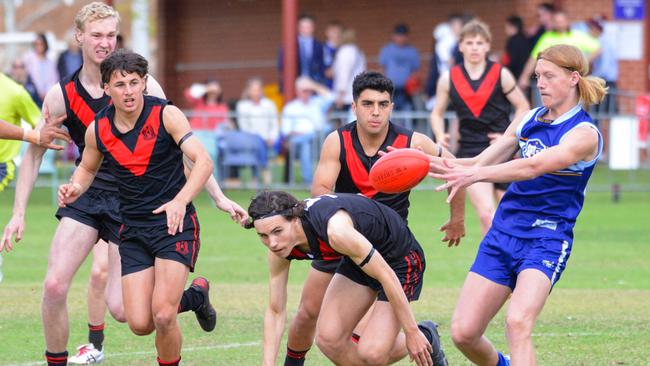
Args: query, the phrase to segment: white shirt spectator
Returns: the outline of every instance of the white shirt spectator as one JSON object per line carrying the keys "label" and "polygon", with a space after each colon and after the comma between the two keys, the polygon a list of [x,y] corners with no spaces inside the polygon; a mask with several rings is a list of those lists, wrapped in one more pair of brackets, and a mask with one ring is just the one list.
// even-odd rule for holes
{"label": "white shirt spectator", "polygon": [[276,105],[270,100],[266,98],[262,98],[258,104],[249,99],[243,99],[238,102],[236,107],[239,130],[259,135],[268,143],[272,143],[276,141],[279,133],[278,118],[278,113]]}
{"label": "white shirt spectator", "polygon": [[335,94],[344,104],[349,105],[353,102],[352,84],[355,76],[366,70],[367,66],[365,57],[362,51],[354,44],[349,43],[341,46],[336,53],[333,68],[333,73],[334,77],[333,88]]}
{"label": "white shirt spectator", "polygon": [[317,95],[310,97],[307,103],[299,99],[296,99],[288,103],[283,110],[281,131],[284,136],[295,134],[299,135],[312,133],[323,130],[326,124],[326,114],[334,99],[332,94],[325,96]]}

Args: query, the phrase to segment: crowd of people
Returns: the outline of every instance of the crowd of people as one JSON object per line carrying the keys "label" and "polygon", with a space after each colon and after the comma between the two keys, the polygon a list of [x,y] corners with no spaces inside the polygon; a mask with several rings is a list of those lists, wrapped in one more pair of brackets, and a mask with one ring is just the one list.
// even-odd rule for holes
{"label": "crowd of people", "polygon": [[[285,325],[288,275],[291,260],[313,260],[289,334],[284,364],[302,366],[313,343],[335,364],[391,364],[408,356],[420,366],[447,366],[437,324],[430,320],[416,321],[410,304],[424,295],[422,283],[427,264],[426,254],[408,227],[409,191],[389,194],[377,191],[370,183],[369,170],[381,156],[396,148],[420,148],[431,160],[429,175],[444,182],[436,190],[448,190],[449,220],[441,225],[442,241],[457,247],[465,233],[465,191],[478,212],[483,238],[459,296],[449,332],[455,346],[472,363],[489,366],[533,365],[537,362],[531,336],[536,319],[570,259],[575,221],[583,206],[585,187],[603,148],[603,137],[585,109],[602,102],[607,93],[606,78],[588,75],[590,62],[613,62],[603,55],[606,47],[593,37],[569,29],[565,13],[542,3],[539,13],[552,12],[552,23],[542,25],[528,57],[506,53],[506,66],[489,58],[492,37],[487,24],[469,17],[453,16],[433,33],[441,42],[435,47],[437,72],[431,121],[434,139],[391,121],[392,111],[416,109],[414,76],[421,67],[418,52],[408,41],[409,27],[396,24],[391,42],[381,49],[379,60],[384,72],[366,71],[365,55],[354,42],[354,31],[334,21],[327,25],[325,44],[314,39],[314,18],[305,15],[298,19],[298,77],[295,82],[297,96],[278,112],[274,103],[264,97],[262,79],[250,78],[237,108],[237,120],[229,120],[221,86],[215,79],[189,87],[184,94],[195,110],[189,118],[166,99],[164,90],[149,73],[147,60],[136,53],[116,47],[120,16],[112,7],[98,1],[84,6],[75,17],[75,38],[81,50],[81,63],[71,67],[72,52],[63,59],[62,68],[75,71],[52,82],[41,74],[51,68],[46,59],[47,39],[38,36],[34,51],[22,61],[43,104],[40,115],[28,91],[0,73],[0,80],[12,94],[2,94],[19,116],[0,125],[0,138],[31,142],[20,166],[12,216],[4,229],[0,249],[11,250],[24,233],[27,204],[44,151],[57,138],[73,141],[81,153],[70,181],[58,187],[58,227],[53,236],[43,291],[42,315],[47,366],[102,362],[106,310],[138,336],[154,333],[158,365],[180,365],[183,336],[177,320],[180,313],[193,311],[202,330],[215,329],[216,313],[209,300],[210,280],[198,276],[185,288],[190,272],[194,271],[200,246],[200,224],[192,200],[204,187],[217,207],[246,229],[253,229],[268,251],[270,298],[264,321],[263,364],[275,365]],[[285,191],[263,191],[252,199],[247,211],[224,195],[213,175],[213,161],[196,133],[206,130],[227,134],[233,128],[257,137],[262,152],[281,145],[300,162],[302,181],[310,186],[312,198],[300,201]],[[88,342],[68,357],[67,293],[76,270],[92,251],[93,269],[88,288]],[[509,297],[506,331],[510,355],[497,351],[484,334],[488,324]],[[451,152],[443,116],[449,104],[458,114],[460,137],[457,151]],[[331,109],[348,110],[354,121],[330,126],[325,115]],[[508,18],[512,43],[524,44],[521,21],[514,17]],[[534,74],[540,106],[531,109],[524,92]],[[0,165],[3,185],[13,178],[13,163]],[[314,139],[327,132],[315,169]],[[18,128],[20,117],[37,126],[34,131]],[[602,33],[603,25],[593,18],[589,28]],[[16,156],[13,144],[0,157]],[[519,61],[518,76],[506,67]]]}

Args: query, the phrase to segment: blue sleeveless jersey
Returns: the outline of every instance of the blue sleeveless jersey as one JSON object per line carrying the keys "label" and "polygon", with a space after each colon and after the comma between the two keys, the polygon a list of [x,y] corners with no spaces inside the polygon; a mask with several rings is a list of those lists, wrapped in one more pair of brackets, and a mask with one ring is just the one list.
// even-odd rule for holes
{"label": "blue sleeveless jersey", "polygon": [[[589,162],[581,161],[564,169],[543,175],[530,180],[513,182],[502,199],[495,214],[492,225],[496,229],[516,237],[525,238],[542,238],[572,239],[575,221],[583,206],[586,185],[602,150],[602,138],[599,131],[598,155]],[[589,114],[578,105],[551,123],[545,122],[541,118],[548,110],[543,107],[532,110],[525,116],[516,132],[521,150],[521,158],[529,158],[545,149],[559,144],[567,133],[578,127],[587,125],[598,131]]]}

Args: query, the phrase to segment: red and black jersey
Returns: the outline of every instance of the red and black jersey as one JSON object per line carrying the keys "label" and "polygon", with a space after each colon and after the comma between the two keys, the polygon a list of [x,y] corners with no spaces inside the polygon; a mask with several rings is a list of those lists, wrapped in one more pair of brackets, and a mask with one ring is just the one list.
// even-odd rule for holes
{"label": "red and black jersey", "polygon": [[[408,216],[409,200],[410,191],[396,194],[388,194],[377,191],[371,184],[369,178],[369,171],[373,164],[379,159],[379,155],[370,156],[366,155],[359,139],[357,129],[357,121],[341,126],[337,131],[340,142],[340,152],[339,157],[341,168],[335,186],[335,192],[348,193],[359,193],[378,201],[394,209],[406,221]],[[407,129],[389,122],[388,134],[379,149],[385,151],[388,146],[393,146],[397,148],[407,148],[411,146],[413,131]]]}
{"label": "red and black jersey", "polygon": [[328,194],[305,200],[306,206],[304,213],[300,219],[307,238],[310,250],[306,254],[295,248],[286,259],[302,259],[311,260],[315,259],[332,260],[338,260],[343,256],[333,250],[329,243],[327,232],[328,222],[333,215],[340,210],[346,211],[352,219],[355,229],[368,239],[373,246],[389,264],[399,261],[414,248],[419,245],[403,219],[393,210],[375,200],[356,194],[336,193],[338,194]]}
{"label": "red and black jersey", "polygon": [[511,106],[505,95],[501,85],[501,71],[503,67],[499,64],[488,61],[483,75],[477,80],[471,80],[463,64],[454,66],[450,71],[450,99],[460,121],[460,137],[459,142],[462,147],[487,147],[489,143],[488,133],[493,132],[503,133],[507,128],[510,122]]}
{"label": "red and black jersey", "polygon": [[[94,100],[85,89],[79,79],[81,68],[72,74],[67,76],[60,81],[60,85],[63,93],[66,111],[66,118],[63,123],[67,128],[72,139],[77,146],[79,150],[80,155],[76,162],[77,166],[80,162],[85,146],[85,135],[87,127],[95,119],[95,115],[102,109],[110,104],[111,100],[109,96],[104,94],[99,98]],[[115,191],[117,190],[115,180],[108,171],[105,161],[100,168],[93,183],[93,187],[101,189]]]}
{"label": "red and black jersey", "polygon": [[[186,183],[181,149],[167,132],[163,123],[163,110],[169,101],[145,95],[143,109],[133,129],[125,133],[118,131],[114,124],[115,109],[112,105],[107,107],[98,113],[95,119],[95,130],[98,149],[103,155],[111,174],[115,177],[118,187],[123,223],[133,226],[166,225],[166,215],[152,215],[153,210],[173,199]],[[191,202],[188,206],[188,212],[194,209]]]}

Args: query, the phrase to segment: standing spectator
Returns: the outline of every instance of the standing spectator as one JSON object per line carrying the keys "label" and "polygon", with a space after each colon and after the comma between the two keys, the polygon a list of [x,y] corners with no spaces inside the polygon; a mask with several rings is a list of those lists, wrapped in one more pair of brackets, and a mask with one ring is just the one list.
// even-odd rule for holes
{"label": "standing spectator", "polygon": [[[323,54],[323,44],[314,38],[315,28],[315,22],[313,17],[309,15],[301,15],[298,20],[297,57],[298,76],[305,76],[319,83],[325,83],[325,70]],[[279,53],[278,64],[278,68],[280,79],[280,85],[282,85],[283,74],[284,70],[284,54],[282,48]]]}
{"label": "standing spectator", "polygon": [[513,16],[508,17],[505,24],[505,33],[508,37],[506,44],[506,48],[502,60],[502,64],[510,70],[516,79],[518,79],[522,72],[531,50],[529,41],[523,33],[523,22],[520,16],[511,15]]}
{"label": "standing spectator", "polygon": [[239,130],[257,135],[264,141],[267,148],[262,149],[260,159],[263,169],[262,176],[265,184],[271,183],[271,175],[268,169],[268,149],[272,149],[278,138],[279,132],[277,107],[273,102],[264,96],[263,91],[263,82],[261,78],[255,77],[248,80],[243,99],[238,102],[236,107]]}
{"label": "standing spectator", "polygon": [[554,4],[547,2],[545,2],[538,5],[537,12],[538,24],[534,27],[528,30],[529,43],[529,47],[532,49],[537,43],[544,33],[552,29],[553,29],[553,15],[556,10]]}
{"label": "standing spectator", "polygon": [[38,107],[40,109],[42,105],[42,100],[39,95],[36,86],[30,76],[27,72],[25,64],[19,57],[12,62],[10,71],[8,76],[16,82],[20,84],[24,87],[31,97],[34,102]]}
{"label": "standing spectator", "polygon": [[189,88],[186,89],[184,95],[186,99],[192,106],[192,115],[190,119],[190,124],[193,130],[207,130],[214,131],[228,126],[228,107],[223,101],[223,94],[220,83],[216,80],[212,79],[203,84],[194,84]]}
{"label": "standing spectator", "polygon": [[[604,79],[608,88],[608,92],[603,100],[600,104],[594,106],[596,113],[612,114],[617,112],[616,93],[616,84],[618,77],[618,55],[616,49],[615,39],[611,33],[607,32],[602,17],[595,17],[588,19],[587,24],[590,35],[599,40],[600,44],[600,49],[593,62],[592,75]],[[603,156],[607,156],[609,129],[609,119],[605,119],[598,117],[597,123],[603,134]]]}
{"label": "standing spectator", "polygon": [[333,67],[333,73],[334,79],[333,88],[335,96],[335,101],[336,109],[348,111],[353,101],[352,88],[352,84],[355,76],[366,70],[366,59],[364,54],[356,44],[356,32],[352,29],[347,29],[343,30],[342,39],[342,44],[335,56]]}
{"label": "standing spectator", "polygon": [[76,71],[81,67],[83,61],[80,47],[78,41],[70,34],[68,41],[68,49],[61,53],[58,59],[57,64],[57,69],[60,77],[64,77],[72,74]]}
{"label": "standing spectator", "polygon": [[285,171],[285,181],[289,182],[290,160],[290,155],[295,148],[299,156],[303,183],[311,184],[313,175],[313,143],[317,133],[326,130],[326,113],[334,100],[332,93],[323,85],[317,83],[306,77],[299,77],[295,83],[297,98],[285,105],[282,114],[281,132],[285,143],[288,147],[287,152]]}
{"label": "standing spectator", "polygon": [[47,56],[47,54],[49,47],[45,34],[39,33],[33,45],[34,49],[29,51],[23,58],[28,74],[30,75],[36,87],[36,89],[41,100],[43,100],[47,92],[53,85],[57,84],[59,77],[56,67],[55,62]]}
{"label": "standing spectator", "polygon": [[409,43],[409,30],[406,24],[400,23],[395,26],[392,37],[392,41],[383,47],[380,52],[379,61],[383,68],[384,73],[393,83],[395,88],[393,100],[394,104],[395,111],[413,110],[413,104],[405,88],[407,80],[416,72],[420,69],[420,57],[416,48]]}
{"label": "standing spectator", "polygon": [[323,59],[325,70],[325,85],[332,90],[333,84],[333,73],[332,66],[338,49],[342,43],[342,37],[343,27],[341,23],[337,21],[332,21],[327,24],[325,32],[326,41],[323,47]]}

